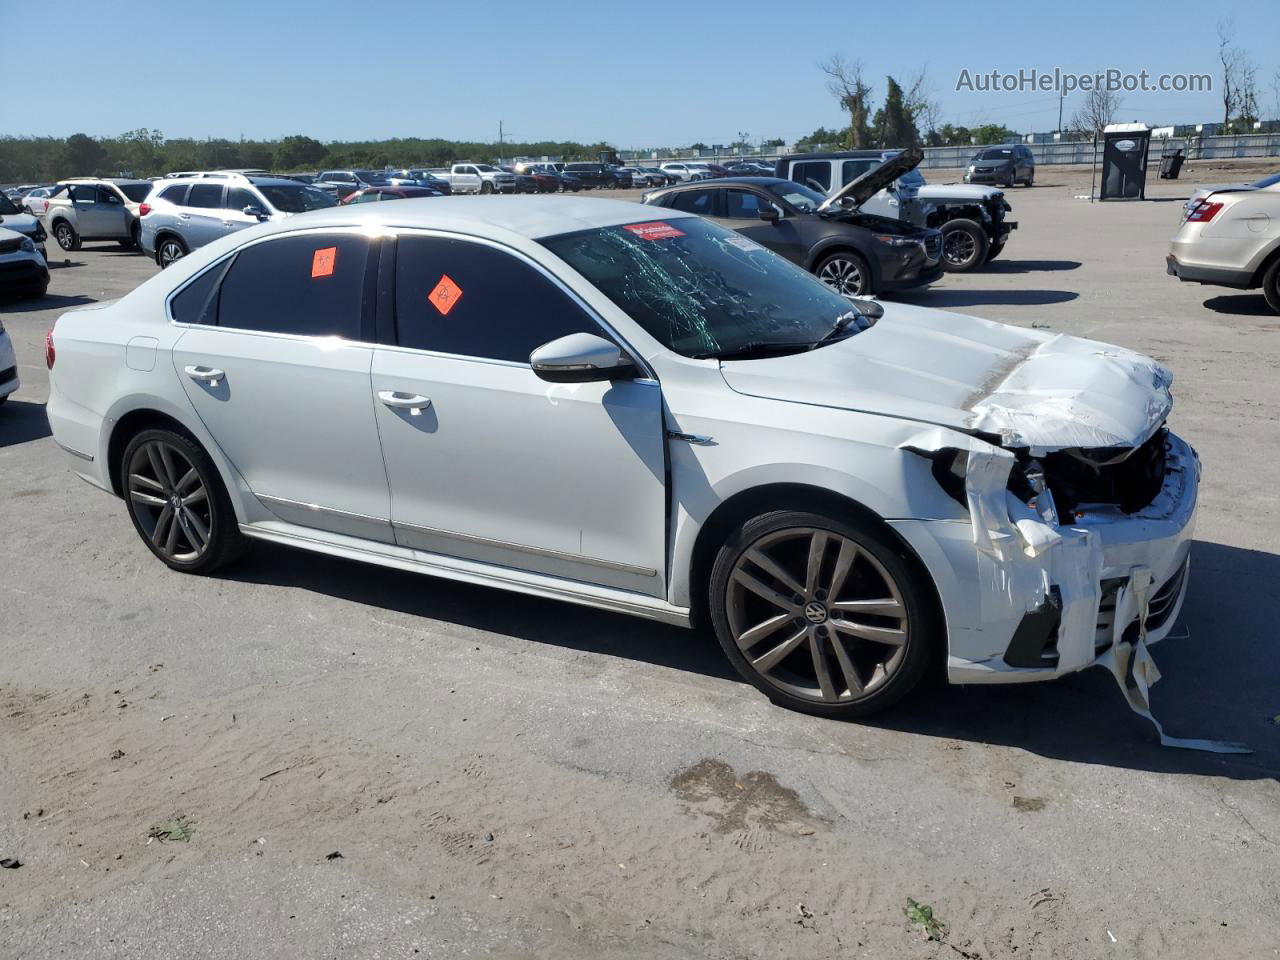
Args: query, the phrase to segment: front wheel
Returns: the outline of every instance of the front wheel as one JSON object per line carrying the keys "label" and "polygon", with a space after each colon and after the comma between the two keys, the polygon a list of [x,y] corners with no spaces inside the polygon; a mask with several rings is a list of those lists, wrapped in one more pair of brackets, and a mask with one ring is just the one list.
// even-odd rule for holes
{"label": "front wheel", "polygon": [[775,511],[745,522],[722,546],[712,567],[708,597],[712,623],[722,648],[741,675],[778,704],[804,712],[835,718],[859,717],[887,708],[909,692],[923,676],[933,648],[937,621],[927,587],[889,537],[868,525],[806,512]]}
{"label": "front wheel", "polygon": [[956,219],[943,224],[941,228],[943,235],[943,266],[947,272],[963,272],[971,269],[986,261],[989,245],[988,237],[980,225],[973,221],[965,219]]}
{"label": "front wheel", "polygon": [[1264,275],[1262,287],[1264,296],[1267,304],[1275,313],[1280,313],[1280,259],[1275,259]]}
{"label": "front wheel", "polygon": [[152,553],[174,570],[200,574],[209,573],[232,559],[242,545],[234,510],[219,476],[207,454],[189,438],[168,429],[147,429],[130,439],[121,458],[121,475],[128,511],[138,533]]}
{"label": "front wheel", "polygon": [[187,254],[186,246],[180,239],[170,236],[166,236],[160,242],[157,247],[156,257],[157,263],[163,270]]}
{"label": "front wheel", "polygon": [[480,192],[483,195],[487,195],[493,193],[494,188],[492,184],[486,181],[481,183]]}
{"label": "front wheel", "polygon": [[844,297],[864,296],[872,292],[871,275],[866,261],[858,254],[851,251],[838,251],[823,259],[815,271],[819,279]]}

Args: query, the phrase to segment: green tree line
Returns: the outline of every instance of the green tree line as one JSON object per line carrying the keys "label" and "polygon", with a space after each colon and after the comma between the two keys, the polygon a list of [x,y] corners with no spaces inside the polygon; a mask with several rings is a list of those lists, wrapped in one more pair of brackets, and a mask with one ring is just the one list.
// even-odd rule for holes
{"label": "green tree line", "polygon": [[287,136],[277,140],[166,139],[159,130],[143,128],[112,137],[93,137],[79,133],[66,138],[0,136],[0,182],[50,182],[72,176],[158,176],[172,171],[235,168],[259,168],[283,172],[337,168],[371,168],[425,166],[445,166],[458,161],[491,161],[518,156],[546,156],[595,160],[599,151],[611,149],[606,143],[584,144],[575,142],[491,143],[415,138],[399,138],[381,141],[336,141],[325,144],[304,135]]}

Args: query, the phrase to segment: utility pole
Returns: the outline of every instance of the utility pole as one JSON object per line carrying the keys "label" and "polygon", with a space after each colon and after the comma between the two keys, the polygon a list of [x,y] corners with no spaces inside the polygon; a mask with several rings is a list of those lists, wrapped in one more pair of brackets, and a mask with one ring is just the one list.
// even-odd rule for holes
{"label": "utility pole", "polygon": [[[1059,107],[1058,122],[1056,132],[1061,136],[1062,130],[1063,103],[1066,95],[1060,92],[1059,99]],[[1061,138],[1059,135],[1059,141]]]}
{"label": "utility pole", "polygon": [[499,126],[499,144],[500,148],[499,163],[500,165],[504,159],[503,154],[503,142],[504,138],[503,127],[503,121],[500,119]]}

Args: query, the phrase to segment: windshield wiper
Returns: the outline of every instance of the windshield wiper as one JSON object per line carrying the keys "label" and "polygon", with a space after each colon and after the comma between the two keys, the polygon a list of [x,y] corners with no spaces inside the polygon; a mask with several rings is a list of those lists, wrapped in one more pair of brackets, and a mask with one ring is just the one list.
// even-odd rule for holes
{"label": "windshield wiper", "polygon": [[810,350],[817,349],[833,341],[855,321],[862,318],[862,314],[857,309],[853,309],[836,318],[834,323],[830,330],[816,341],[809,345]]}

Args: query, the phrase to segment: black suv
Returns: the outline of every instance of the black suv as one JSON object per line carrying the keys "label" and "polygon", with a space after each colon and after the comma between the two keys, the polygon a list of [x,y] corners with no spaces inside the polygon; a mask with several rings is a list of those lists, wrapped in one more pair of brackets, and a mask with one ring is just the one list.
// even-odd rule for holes
{"label": "black suv", "polygon": [[645,194],[644,203],[701,214],[800,265],[847,298],[920,287],[943,275],[941,231],[858,211],[855,198],[841,203],[838,196],[829,201],[820,193],[795,182],[772,177],[742,177],[693,182]]}

